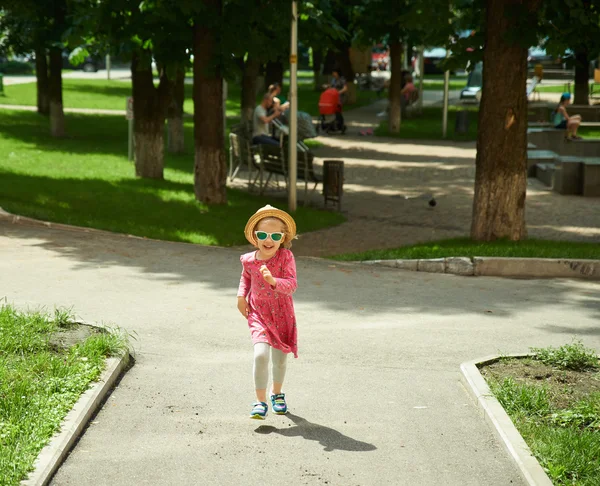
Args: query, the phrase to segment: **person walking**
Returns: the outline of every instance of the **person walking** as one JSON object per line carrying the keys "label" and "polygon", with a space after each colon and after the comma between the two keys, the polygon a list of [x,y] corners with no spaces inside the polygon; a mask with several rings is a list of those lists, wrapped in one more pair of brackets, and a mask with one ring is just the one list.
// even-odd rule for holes
{"label": "person walking", "polygon": [[269,357],[272,361],[272,383],[270,399],[274,414],[287,414],[287,403],[282,389],[286,371],[287,355],[291,353],[297,358],[297,328],[292,295],[297,287],[295,259],[291,250],[292,240],[296,238],[296,225],[294,220],[288,213],[268,205],[257,211],[248,221],[244,230],[246,238],[257,249],[241,256],[242,270],[237,296],[237,308],[247,320],[254,349],[254,364],[253,369],[256,400],[252,405],[250,417],[254,419],[265,419],[268,411],[267,396],[267,388],[269,377]]}

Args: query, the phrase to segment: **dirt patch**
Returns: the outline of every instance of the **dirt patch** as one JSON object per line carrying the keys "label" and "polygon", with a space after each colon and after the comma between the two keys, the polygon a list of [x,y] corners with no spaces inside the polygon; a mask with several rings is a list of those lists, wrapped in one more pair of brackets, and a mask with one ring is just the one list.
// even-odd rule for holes
{"label": "dirt patch", "polygon": [[65,350],[77,344],[85,341],[90,336],[103,332],[100,328],[93,327],[88,325],[77,323],[71,323],[68,327],[64,328],[52,335],[49,341],[49,345],[56,350]]}
{"label": "dirt patch", "polygon": [[600,392],[600,372],[596,370],[592,371],[566,371],[555,369],[531,358],[515,358],[511,359],[504,359],[489,365],[484,366],[479,370],[488,381],[493,380],[501,382],[510,377],[519,383],[547,387],[551,404],[554,408],[565,409],[570,408],[573,404],[595,392]]}

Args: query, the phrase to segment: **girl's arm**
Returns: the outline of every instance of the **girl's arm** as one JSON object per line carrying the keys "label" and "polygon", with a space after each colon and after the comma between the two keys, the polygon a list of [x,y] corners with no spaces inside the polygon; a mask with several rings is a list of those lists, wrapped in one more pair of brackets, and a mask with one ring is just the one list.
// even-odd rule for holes
{"label": "girl's arm", "polygon": [[567,121],[569,120],[569,116],[567,112],[565,107],[560,105],[559,110],[563,115]]}
{"label": "girl's arm", "polygon": [[292,253],[290,252],[287,254],[289,255],[284,265],[283,272],[283,276],[275,279],[276,283],[275,287],[275,291],[288,295],[290,295],[294,293],[297,287],[296,270],[295,260]]}
{"label": "girl's arm", "polygon": [[237,296],[245,298],[248,294],[250,290],[251,282],[249,272],[243,267],[239,284]]}

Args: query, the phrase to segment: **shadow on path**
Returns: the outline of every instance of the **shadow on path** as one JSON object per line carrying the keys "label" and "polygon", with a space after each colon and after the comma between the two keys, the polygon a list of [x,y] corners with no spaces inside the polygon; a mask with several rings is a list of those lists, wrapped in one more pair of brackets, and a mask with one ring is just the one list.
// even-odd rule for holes
{"label": "shadow on path", "polygon": [[336,450],[359,452],[373,451],[377,449],[374,445],[354,439],[343,434],[334,429],[310,422],[302,417],[289,413],[285,415],[296,425],[294,427],[288,428],[278,428],[271,426],[260,425],[255,431],[257,433],[267,435],[267,434],[276,433],[286,437],[302,437],[307,440],[317,441],[323,446],[325,451],[330,452]]}

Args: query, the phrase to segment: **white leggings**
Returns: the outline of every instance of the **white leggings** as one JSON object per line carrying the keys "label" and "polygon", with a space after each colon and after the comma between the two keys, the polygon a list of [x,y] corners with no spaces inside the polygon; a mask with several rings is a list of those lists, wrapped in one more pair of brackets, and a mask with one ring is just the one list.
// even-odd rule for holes
{"label": "white leggings", "polygon": [[283,383],[285,376],[286,370],[287,354],[277,349],[273,348],[267,343],[256,343],[254,346],[254,369],[253,367],[255,385],[255,389],[260,390],[267,388],[268,380],[269,351],[271,350],[273,382],[278,383]]}

